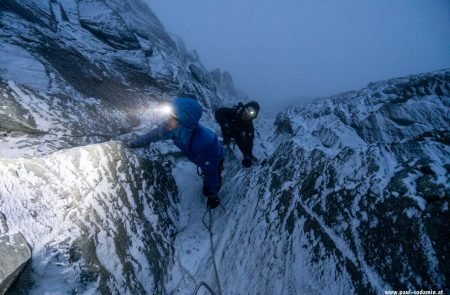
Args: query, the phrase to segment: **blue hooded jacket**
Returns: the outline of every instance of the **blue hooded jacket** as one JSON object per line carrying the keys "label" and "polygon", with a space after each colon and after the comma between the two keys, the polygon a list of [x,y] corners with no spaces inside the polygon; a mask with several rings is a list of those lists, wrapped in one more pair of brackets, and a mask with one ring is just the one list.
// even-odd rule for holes
{"label": "blue hooded jacket", "polygon": [[221,186],[218,168],[219,162],[224,158],[224,151],[222,146],[214,132],[198,123],[202,114],[202,108],[198,102],[189,98],[177,98],[170,104],[173,110],[173,114],[178,120],[178,127],[170,131],[167,128],[167,122],[163,123],[148,133],[141,136],[129,143],[130,148],[144,147],[156,141],[167,139],[173,139],[176,146],[194,163],[201,168],[204,176],[204,186],[210,194],[217,194]]}

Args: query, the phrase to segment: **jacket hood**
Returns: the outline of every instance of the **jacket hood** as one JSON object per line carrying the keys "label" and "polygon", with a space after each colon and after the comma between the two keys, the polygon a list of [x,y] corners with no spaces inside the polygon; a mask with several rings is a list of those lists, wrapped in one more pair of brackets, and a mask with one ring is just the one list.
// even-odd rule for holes
{"label": "jacket hood", "polygon": [[171,131],[179,141],[184,145],[188,145],[190,141],[192,134],[194,130],[198,125],[198,123],[202,115],[202,108],[198,102],[193,99],[187,98],[176,98],[171,104],[173,110],[172,113],[178,120],[179,126],[175,129]]}
{"label": "jacket hood", "polygon": [[202,115],[203,110],[199,103],[193,99],[187,98],[177,98],[171,103],[173,110],[173,114],[178,120],[180,127],[184,127],[190,129],[194,129],[197,125]]}

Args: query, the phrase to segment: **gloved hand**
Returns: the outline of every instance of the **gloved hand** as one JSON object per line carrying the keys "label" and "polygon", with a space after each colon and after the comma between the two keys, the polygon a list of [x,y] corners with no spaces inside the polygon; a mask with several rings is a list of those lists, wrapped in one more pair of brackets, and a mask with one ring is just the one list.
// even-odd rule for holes
{"label": "gloved hand", "polygon": [[207,208],[209,209],[213,209],[219,206],[220,204],[220,200],[217,195],[212,195],[214,196],[209,196],[207,200]]}
{"label": "gloved hand", "polygon": [[244,160],[242,160],[242,165],[246,168],[247,168],[251,167],[252,163],[252,160],[248,158],[244,158]]}

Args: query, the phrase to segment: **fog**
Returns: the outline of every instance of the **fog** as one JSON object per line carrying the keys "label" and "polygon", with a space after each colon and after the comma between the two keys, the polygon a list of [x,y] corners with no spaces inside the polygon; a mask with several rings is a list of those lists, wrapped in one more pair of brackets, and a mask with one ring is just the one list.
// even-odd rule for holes
{"label": "fog", "polygon": [[278,0],[145,0],[160,19],[167,30],[182,37],[188,49],[197,49],[203,64],[209,71],[218,67],[231,73],[236,87],[255,99],[264,103],[296,100],[300,102],[364,87],[370,82],[412,74],[450,68],[450,0],[444,0],[340,0]]}

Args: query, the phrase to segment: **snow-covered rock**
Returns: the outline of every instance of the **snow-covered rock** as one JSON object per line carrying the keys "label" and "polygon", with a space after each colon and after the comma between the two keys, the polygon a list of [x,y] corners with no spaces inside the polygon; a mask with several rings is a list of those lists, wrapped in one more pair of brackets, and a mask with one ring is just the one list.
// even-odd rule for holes
{"label": "snow-covered rock", "polygon": [[[320,103],[291,108],[278,115],[273,141],[275,149],[262,164],[247,171],[235,168],[228,172],[228,180],[223,190],[227,200],[227,211],[217,224],[218,240],[224,293],[231,294],[329,294],[330,290],[335,294],[363,293],[378,294],[386,290],[448,290],[450,262],[448,255],[450,184],[450,121],[450,71],[443,71],[376,83],[363,90],[336,96]],[[401,81],[404,93],[396,90]]]}
{"label": "snow-covered rock", "polygon": [[[201,220],[205,211],[201,180],[192,164],[183,159],[169,143],[159,143],[148,149],[131,151],[112,139],[146,131],[157,123],[159,103],[169,100],[173,94],[185,93],[197,96],[205,111],[202,123],[217,130],[212,114],[217,106],[234,104],[236,99],[231,77],[221,71],[207,72],[194,51],[188,52],[180,38],[167,34],[155,15],[139,0],[50,0],[8,0],[0,2],[0,210],[7,218],[6,225],[11,232],[21,232],[32,249],[32,260],[15,286],[18,293],[97,294],[190,294],[202,280],[218,291],[212,264],[209,235]],[[449,290],[449,188],[450,71],[443,71],[372,83],[364,89],[339,95],[318,103],[290,107],[275,118],[263,110],[256,122],[255,154],[261,163],[245,171],[240,165],[241,153],[227,150],[223,187],[219,195],[227,210],[215,209],[213,216],[213,241],[223,294],[318,294],[381,293],[385,290]]]}
{"label": "snow-covered rock", "polygon": [[177,191],[169,164],[165,158],[155,157],[152,153],[135,156],[118,143],[112,142],[95,145],[129,132],[134,128],[140,133],[151,127],[158,121],[157,105],[180,93],[194,94],[205,108],[205,120],[211,119],[213,107],[222,104],[199,58],[180,50],[166,32],[161,23],[145,3],[139,0],[120,1],[112,0],[75,1],[71,0],[42,1],[28,0],[24,1],[9,0],[0,2],[0,211],[7,215],[9,228],[14,231],[21,231],[33,250],[32,260],[16,285],[18,292],[41,294],[46,292],[67,293],[118,293],[122,294],[163,293],[172,261],[173,249],[177,218]]}
{"label": "snow-covered rock", "polygon": [[59,151],[46,157],[12,160],[0,158],[0,197],[1,210],[7,217],[7,224],[11,232],[20,231],[26,238],[32,249],[32,261],[17,285],[21,292],[40,294],[47,292],[66,293],[98,293],[141,294],[146,291],[162,292],[171,262],[172,246],[176,230],[174,224],[178,215],[175,205],[178,190],[170,173],[170,165],[159,160],[148,160],[137,157],[125,149],[121,143],[112,142]]}
{"label": "snow-covered rock", "polygon": [[237,92],[235,88],[234,87],[233,81],[231,76],[228,72],[224,71],[225,72],[219,71],[221,70],[217,68],[209,73],[209,74],[215,83],[220,86],[220,91],[228,96],[232,97],[237,96]]}
{"label": "snow-covered rock", "polygon": [[[431,130],[448,128],[450,121],[450,114],[448,109],[450,86],[450,74],[448,70],[433,73],[389,80],[377,83],[371,83],[368,88],[339,95],[319,103],[291,108],[279,115],[279,123],[277,127],[282,129],[290,125],[294,136],[307,140],[309,144],[315,144],[322,145],[320,141],[333,136],[332,134],[339,135],[340,141],[336,141],[333,146],[358,146],[380,142],[388,143],[414,137]],[[286,121],[290,116],[294,119]]]}
{"label": "snow-covered rock", "polygon": [[31,258],[31,252],[24,237],[19,233],[10,234],[8,231],[4,214],[0,213],[0,257],[2,257],[0,260],[0,294],[3,295],[14,282],[24,268],[26,264]]}
{"label": "snow-covered rock", "polygon": [[[185,58],[186,52],[181,52],[157,18],[142,0],[117,1],[87,0],[79,1],[69,0],[41,1],[29,0],[23,1],[9,0],[0,2],[0,90],[3,94],[0,98],[0,116],[7,119],[0,121],[0,131],[7,132],[8,136],[1,138],[4,146],[15,145],[20,137],[23,155],[39,155],[70,146],[82,145],[88,142],[99,142],[108,137],[114,137],[127,132],[138,124],[137,117],[147,108],[149,102],[167,101],[172,95],[186,93],[197,96],[211,117],[211,110],[222,103],[199,59],[193,61]],[[39,141],[53,141],[44,148],[40,147]],[[108,136],[94,136],[101,134]]]}

